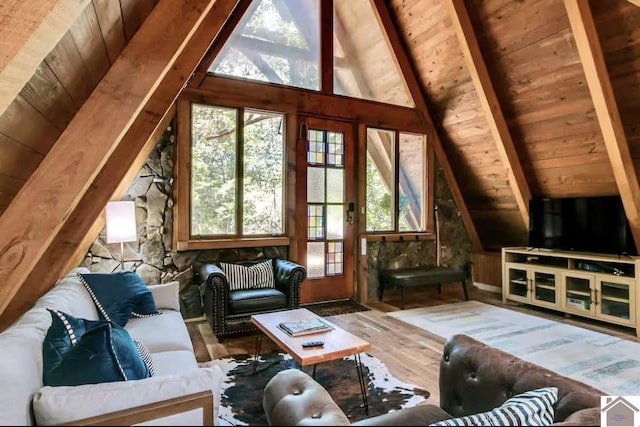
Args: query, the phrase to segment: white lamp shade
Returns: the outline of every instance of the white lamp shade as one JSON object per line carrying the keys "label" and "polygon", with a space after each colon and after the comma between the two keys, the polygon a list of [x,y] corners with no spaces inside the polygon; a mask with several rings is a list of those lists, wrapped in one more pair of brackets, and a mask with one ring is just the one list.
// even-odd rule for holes
{"label": "white lamp shade", "polygon": [[135,201],[113,201],[107,203],[105,210],[106,218],[106,233],[107,243],[131,242],[137,240],[137,232],[135,210]]}

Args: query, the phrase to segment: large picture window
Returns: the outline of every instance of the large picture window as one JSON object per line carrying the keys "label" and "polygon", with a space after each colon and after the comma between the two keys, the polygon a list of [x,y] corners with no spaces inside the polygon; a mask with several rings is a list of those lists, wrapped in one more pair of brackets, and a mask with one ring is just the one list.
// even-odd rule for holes
{"label": "large picture window", "polygon": [[226,108],[193,103],[191,107],[190,216],[190,236],[194,238],[277,236],[284,234],[283,204],[284,200],[284,115],[274,113],[245,109]]}
{"label": "large picture window", "polygon": [[426,230],[427,226],[425,217],[427,188],[427,148],[425,135],[372,128],[367,128],[366,177],[366,232],[389,232],[393,233],[422,232]]}

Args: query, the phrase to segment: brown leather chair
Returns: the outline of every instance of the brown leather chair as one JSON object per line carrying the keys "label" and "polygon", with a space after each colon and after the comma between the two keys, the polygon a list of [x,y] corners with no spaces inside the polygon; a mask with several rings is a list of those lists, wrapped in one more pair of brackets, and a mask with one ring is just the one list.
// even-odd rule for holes
{"label": "brown leather chair", "polygon": [[[195,267],[196,277],[200,284],[200,288],[203,299],[204,312],[215,335],[220,342],[224,336],[228,335],[252,332],[258,330],[249,318],[254,314],[293,309],[299,308],[299,299],[300,284],[306,277],[306,271],[303,266],[284,259],[274,258],[272,262],[274,272],[275,288],[259,288],[255,289],[231,290],[226,275],[217,263],[206,263]],[[237,262],[235,264],[250,265],[265,260]]]}

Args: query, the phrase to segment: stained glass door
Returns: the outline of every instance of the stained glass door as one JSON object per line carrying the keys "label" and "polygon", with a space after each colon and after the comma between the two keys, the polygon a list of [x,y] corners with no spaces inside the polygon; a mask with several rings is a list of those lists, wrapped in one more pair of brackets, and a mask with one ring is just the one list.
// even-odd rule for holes
{"label": "stained glass door", "polygon": [[354,278],[353,259],[353,235],[355,212],[350,212],[355,196],[353,177],[353,150],[354,146],[353,125],[346,123],[313,118],[303,118],[300,122],[300,138],[297,151],[297,223],[299,260],[303,262],[307,270],[307,279],[303,283],[301,290],[301,302],[311,302],[350,298],[354,297],[353,282]]}

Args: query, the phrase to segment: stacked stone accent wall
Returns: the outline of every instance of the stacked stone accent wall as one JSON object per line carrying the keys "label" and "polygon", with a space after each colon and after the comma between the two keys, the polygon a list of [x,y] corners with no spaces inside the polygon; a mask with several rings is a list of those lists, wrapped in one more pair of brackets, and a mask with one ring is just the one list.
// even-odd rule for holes
{"label": "stacked stone accent wall", "polygon": [[[136,217],[138,228],[138,242],[124,243],[124,269],[137,272],[147,284],[167,283],[174,280],[180,283],[181,296],[194,293],[194,273],[191,267],[197,262],[253,260],[281,256],[287,258],[287,246],[273,247],[188,251],[172,251],[173,213],[173,162],[175,146],[174,127],[169,127],[126,192],[122,200],[134,200],[136,205]],[[369,297],[375,297],[378,287],[378,273],[381,269],[428,265],[435,265],[436,253],[434,240],[412,241],[398,242],[370,242],[367,247],[368,261],[367,276]],[[471,258],[472,247],[469,239],[441,170],[437,168],[435,183],[435,200],[439,208],[442,254],[441,259],[442,265],[462,266]],[[113,272],[120,269],[120,244],[106,244],[106,236],[103,230],[90,248],[82,264],[94,272]],[[187,318],[199,313],[183,313]]]}
{"label": "stacked stone accent wall", "polygon": [[[137,272],[147,285],[178,281],[180,285],[181,301],[187,301],[187,295],[197,295],[192,264],[197,263],[220,261],[231,262],[276,257],[287,257],[287,247],[270,247],[190,251],[172,251],[173,213],[173,155],[175,147],[174,127],[169,127],[163,135],[121,200],[135,200],[138,241],[124,244],[124,269]],[[87,267],[93,272],[112,272],[120,270],[120,244],[107,244],[105,231],[103,229],[90,248],[81,265]],[[200,316],[202,311],[192,304],[184,304],[192,308],[183,310],[183,316],[188,317]]]}

